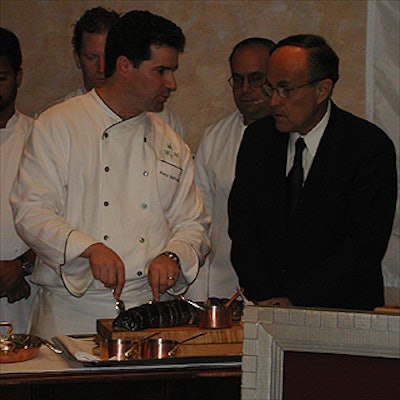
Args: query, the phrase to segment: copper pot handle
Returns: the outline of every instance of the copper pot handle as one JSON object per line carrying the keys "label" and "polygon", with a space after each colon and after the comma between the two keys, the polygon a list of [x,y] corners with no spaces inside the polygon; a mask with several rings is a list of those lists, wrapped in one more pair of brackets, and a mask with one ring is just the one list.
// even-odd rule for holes
{"label": "copper pot handle", "polygon": [[244,289],[245,288],[241,288],[226,302],[228,303],[225,303],[224,307],[228,308],[233,302],[238,297],[243,293]]}
{"label": "copper pot handle", "polygon": [[13,329],[13,324],[10,322],[0,321],[0,326],[7,326],[9,327],[6,333],[0,333],[0,342],[9,341],[10,334],[12,333]]}
{"label": "copper pot handle", "polygon": [[202,332],[198,334],[181,341],[176,343],[170,351],[169,350],[167,355],[170,357],[176,354],[180,345],[196,338],[204,335],[208,333],[206,332]]}
{"label": "copper pot handle", "polygon": [[129,359],[132,354],[133,353],[138,350],[137,349],[139,344],[161,333],[159,332],[161,331],[157,331],[141,339],[134,343],[132,347],[125,351],[124,355],[126,360]]}

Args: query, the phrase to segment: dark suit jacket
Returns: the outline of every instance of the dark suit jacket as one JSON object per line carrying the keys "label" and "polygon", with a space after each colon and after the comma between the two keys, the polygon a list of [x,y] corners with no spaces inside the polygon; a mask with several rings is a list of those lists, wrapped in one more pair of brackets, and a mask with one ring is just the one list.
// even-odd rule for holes
{"label": "dark suit jacket", "polygon": [[289,224],[285,217],[285,182],[287,149],[289,134],[277,132],[272,118],[268,117],[254,123],[247,128],[238,154],[235,180],[229,197],[229,233],[233,242],[231,260],[249,299],[257,301],[284,296],[288,297],[294,305],[369,310],[384,303],[381,264],[390,235],[394,216],[397,188],[394,146],[385,133],[374,125],[332,105],[330,120],[321,140],[299,200],[296,211]]}

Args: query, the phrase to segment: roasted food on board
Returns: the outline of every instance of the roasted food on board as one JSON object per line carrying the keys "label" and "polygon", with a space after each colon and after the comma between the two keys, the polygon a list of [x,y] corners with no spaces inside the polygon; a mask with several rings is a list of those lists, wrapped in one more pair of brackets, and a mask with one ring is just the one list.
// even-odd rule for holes
{"label": "roasted food on board", "polygon": [[186,302],[179,300],[172,300],[174,301],[159,302],[141,305],[141,306],[131,308],[119,314],[117,318],[113,322],[113,327],[120,329],[133,331],[151,328],[163,328],[191,324],[195,324],[197,321],[197,313],[195,308]]}
{"label": "roasted food on board", "polygon": [[[186,302],[181,300],[172,300],[172,301],[148,303],[132,308],[120,313],[113,321],[113,327],[118,330],[123,330],[134,331],[152,328],[165,328],[184,325],[194,325],[198,323],[199,314],[197,309]],[[240,321],[243,311],[243,301],[234,301],[231,307],[234,321]],[[223,307],[229,299],[209,298],[205,306],[217,305]]]}

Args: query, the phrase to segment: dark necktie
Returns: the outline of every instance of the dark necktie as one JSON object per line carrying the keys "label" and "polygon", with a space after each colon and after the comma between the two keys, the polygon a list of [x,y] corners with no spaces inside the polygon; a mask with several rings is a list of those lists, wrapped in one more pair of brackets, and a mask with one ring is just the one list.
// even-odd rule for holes
{"label": "dark necktie", "polygon": [[302,155],[303,151],[306,146],[303,138],[299,137],[296,141],[295,146],[295,153],[294,162],[292,167],[287,177],[287,207],[289,212],[292,213],[295,211],[302,187],[304,178],[304,173],[302,163]]}

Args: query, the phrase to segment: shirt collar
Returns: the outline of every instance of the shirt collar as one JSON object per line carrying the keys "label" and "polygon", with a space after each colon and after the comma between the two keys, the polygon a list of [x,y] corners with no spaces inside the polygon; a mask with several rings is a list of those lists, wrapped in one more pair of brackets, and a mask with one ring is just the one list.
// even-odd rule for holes
{"label": "shirt collar", "polygon": [[0,132],[7,133],[13,130],[18,119],[18,112],[16,109],[14,113],[9,119],[6,124],[5,128],[1,128],[0,131]]}
{"label": "shirt collar", "polygon": [[290,135],[290,141],[289,145],[292,152],[294,152],[294,145],[298,137],[302,136],[304,140],[308,150],[313,158],[314,158],[321,139],[326,128],[328,124],[329,119],[331,112],[331,102],[329,99],[327,110],[323,117],[320,121],[310,132],[305,135],[301,135],[297,132],[292,132]]}

